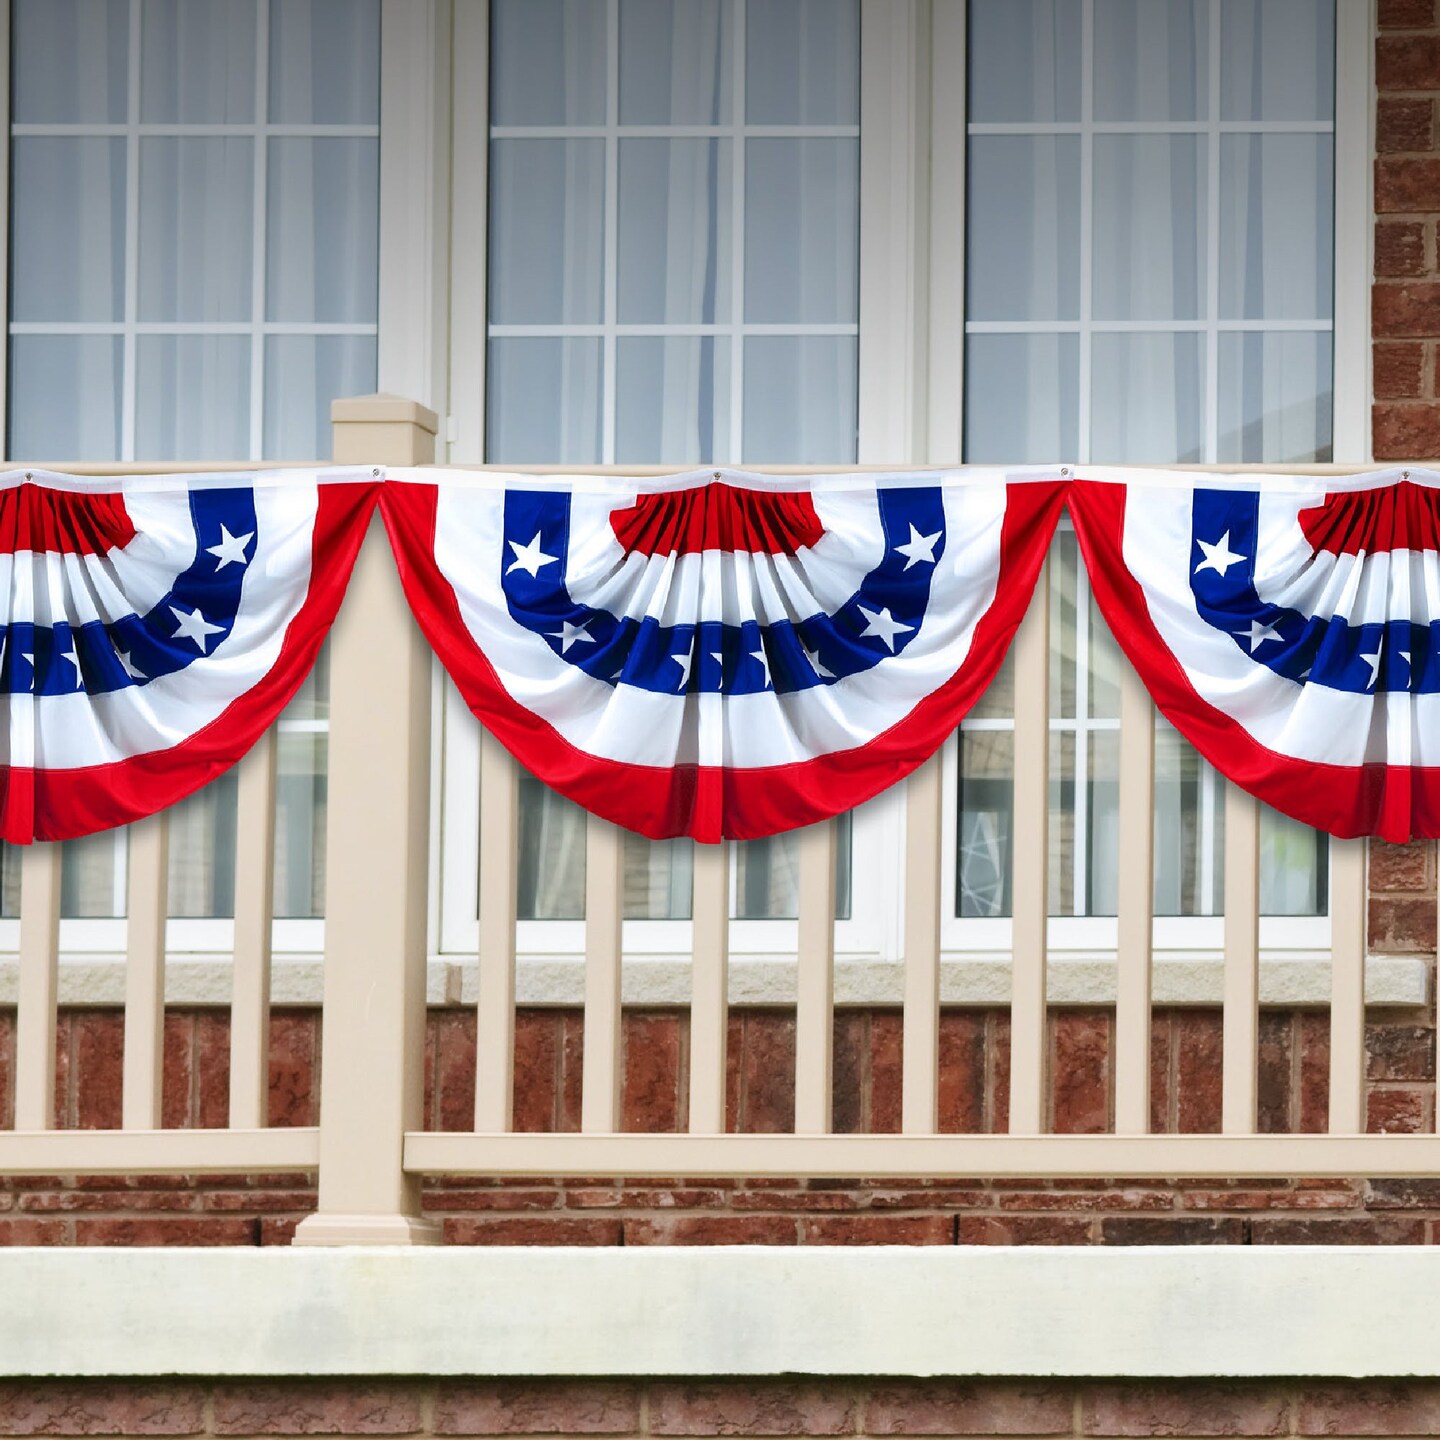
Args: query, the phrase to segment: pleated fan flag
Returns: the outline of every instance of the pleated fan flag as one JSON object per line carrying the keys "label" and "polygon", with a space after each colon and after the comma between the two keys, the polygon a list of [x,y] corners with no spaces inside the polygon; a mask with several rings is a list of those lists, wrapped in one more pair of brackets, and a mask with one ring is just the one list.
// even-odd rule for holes
{"label": "pleated fan flag", "polygon": [[0,474],[0,743],[0,838],[14,843],[71,838],[138,819],[173,804],[238,762],[306,678],[340,602],[380,486],[380,469],[90,479],[38,472]]}
{"label": "pleated fan flag", "polygon": [[724,469],[652,481],[425,470],[389,472],[381,504],[412,609],[468,704],[518,760],[546,783],[605,818],[656,839],[687,834],[704,841],[766,836],[836,815],[894,783],[932,754],[991,681],[1028,604],[1064,493],[1057,483],[1007,484],[1000,470],[776,478]]}
{"label": "pleated fan flag", "polygon": [[1094,592],[1106,620],[1164,714],[1222,773],[1279,811],[1338,836],[1378,835],[1393,841],[1440,834],[1440,489],[1440,474],[1393,470],[1351,477],[1234,477],[1081,470],[1068,499]]}

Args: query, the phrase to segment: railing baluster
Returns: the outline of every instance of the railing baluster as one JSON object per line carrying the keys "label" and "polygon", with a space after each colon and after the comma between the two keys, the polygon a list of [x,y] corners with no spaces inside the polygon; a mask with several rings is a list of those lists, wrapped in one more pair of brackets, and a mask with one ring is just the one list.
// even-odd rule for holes
{"label": "railing baluster", "polygon": [[1362,840],[1330,840],[1331,869],[1330,899],[1332,962],[1330,1018],[1330,1061],[1329,1128],[1331,1133],[1358,1134],[1365,1132],[1365,1019],[1364,998],[1366,955],[1366,842]]}
{"label": "railing baluster", "polygon": [[277,737],[273,727],[266,731],[238,767],[233,981],[231,1009],[229,1123],[232,1128],[263,1128],[268,1120],[268,1050],[274,880],[274,833]]}
{"label": "railing baluster", "polygon": [[1119,772],[1119,863],[1117,905],[1117,999],[1115,1029],[1115,1130],[1121,1134],[1145,1134],[1149,1127],[1152,945],[1153,941],[1154,782],[1155,743],[1153,706],[1136,672],[1127,665],[1122,673]]}
{"label": "railing baluster", "polygon": [[1035,592],[1014,644],[1014,816],[1010,854],[1012,873],[1012,976],[1009,1129],[1012,1134],[1040,1134],[1044,1126],[1047,1066],[1048,837],[1049,699],[1049,560],[1042,567]]}
{"label": "railing baluster", "polygon": [[500,1133],[510,1130],[513,1120],[516,925],[518,852],[518,766],[497,739],[483,731],[480,755],[480,828],[479,915],[475,1129],[482,1133]]}
{"label": "railing baluster", "polygon": [[586,852],[585,994],[583,1026],[582,1129],[587,1132],[611,1133],[619,1129],[623,1055],[621,998],[623,833],[614,825],[593,815],[587,815]]}
{"label": "railing baluster", "polygon": [[833,992],[836,826],[832,819],[797,831],[798,853],[797,996],[795,1108],[795,1132],[801,1134],[828,1134],[832,1125],[833,1071]]}
{"label": "railing baluster", "polygon": [[692,994],[690,1010],[689,1073],[689,1129],[692,1133],[723,1134],[725,1130],[728,1005],[729,899],[729,846],[723,843],[712,845],[695,844],[693,851],[692,946]]}
{"label": "railing baluster", "polygon": [[902,1078],[902,1128],[905,1133],[935,1133],[938,1128],[938,1061],[940,994],[939,874],[942,764],[938,754],[912,773],[906,785],[906,835],[904,896],[905,979],[904,984]]}
{"label": "railing baluster", "polygon": [[160,1129],[163,1067],[166,915],[168,907],[168,817],[162,812],[132,824],[129,834],[127,909],[127,940],[122,1103],[123,1126],[127,1129]]}
{"label": "railing baluster", "polygon": [[16,1026],[15,1129],[20,1130],[46,1130],[54,1125],[58,968],[58,940],[63,852],[59,843],[38,843],[26,849],[22,856],[19,973]]}
{"label": "railing baluster", "polygon": [[1222,1043],[1222,1129],[1227,1134],[1254,1134],[1258,1116],[1258,1014],[1259,802],[1231,782],[1226,784],[1225,793],[1223,1038]]}

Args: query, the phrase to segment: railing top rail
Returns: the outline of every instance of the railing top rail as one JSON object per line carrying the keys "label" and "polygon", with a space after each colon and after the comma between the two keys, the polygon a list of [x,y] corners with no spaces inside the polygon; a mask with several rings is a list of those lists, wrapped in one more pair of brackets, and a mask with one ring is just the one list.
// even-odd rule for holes
{"label": "railing top rail", "polygon": [[[442,463],[434,468],[507,474],[620,477],[680,475],[710,468],[766,475],[817,475],[944,471],[960,468],[967,462],[928,464],[898,461],[887,463],[812,465],[790,464],[710,464],[699,462],[687,465],[661,464],[566,464]],[[1360,475],[1399,466],[1375,461],[1367,464],[1312,463],[1283,465],[1270,463],[1117,465],[1103,466],[1107,473],[1161,471],[1178,473],[1343,476]],[[1440,460],[1405,462],[1412,470],[1440,469]],[[1015,461],[1014,470],[1042,468]],[[1071,465],[1083,479],[1084,466]],[[987,464],[984,468],[1006,468]]]}
{"label": "railing top rail", "polygon": [[16,459],[0,462],[0,470],[47,471],[51,473],[81,476],[118,476],[221,473],[225,472],[328,468],[333,464],[329,461],[269,460],[145,461],[41,461]]}

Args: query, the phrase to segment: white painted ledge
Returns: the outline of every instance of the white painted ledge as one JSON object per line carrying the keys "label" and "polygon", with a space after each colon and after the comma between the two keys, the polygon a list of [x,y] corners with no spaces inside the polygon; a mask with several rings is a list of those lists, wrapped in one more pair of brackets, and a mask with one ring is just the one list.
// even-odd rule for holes
{"label": "white painted ledge", "polygon": [[[1154,960],[1153,1003],[1158,1006],[1217,1006],[1223,997],[1221,957],[1205,952],[1161,953]],[[1329,1003],[1331,966],[1327,955],[1261,956],[1260,1002],[1267,1006],[1316,1007]],[[1010,1000],[1010,962],[1007,954],[955,955],[942,956],[941,999],[946,1005],[1005,1006]],[[520,955],[516,975],[517,1003],[525,1006],[579,1007],[584,1001],[583,959],[577,954]],[[169,1004],[200,1007],[229,1005],[232,971],[228,955],[171,952],[166,963],[166,997]],[[1116,998],[1115,961],[1107,955],[1052,955],[1049,973],[1049,1003],[1061,1006],[1113,1006]],[[66,1006],[121,1006],[125,999],[124,958],[118,954],[62,956],[59,977],[59,1004]],[[690,1002],[689,956],[627,956],[622,985],[624,1004],[636,1006],[684,1006]],[[735,955],[730,961],[730,1002],[742,1006],[795,1005],[795,959],[779,955]],[[840,1006],[899,1005],[903,997],[903,965],[868,956],[838,955],[835,970],[835,1001]],[[1422,956],[1371,955],[1366,962],[1366,998],[1369,1005],[1407,1007],[1427,1004],[1429,967]],[[272,1003],[286,1006],[319,1006],[322,998],[322,964],[318,954],[276,954],[272,970]],[[438,955],[428,961],[427,998],[430,1005],[475,1004],[478,986],[476,962]],[[13,956],[0,955],[0,1007],[16,1004],[19,965]]]}
{"label": "white painted ledge", "polygon": [[817,1375],[1369,1377],[1440,1375],[1440,1248],[822,1248],[795,1250],[737,1247],[721,1249],[14,1250],[0,1253],[0,1374],[11,1376],[509,1375],[514,1376]]}

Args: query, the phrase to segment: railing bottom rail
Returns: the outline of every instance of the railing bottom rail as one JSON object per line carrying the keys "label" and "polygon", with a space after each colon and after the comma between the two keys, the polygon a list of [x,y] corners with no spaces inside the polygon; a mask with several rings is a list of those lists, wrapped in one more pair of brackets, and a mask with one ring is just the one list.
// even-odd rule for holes
{"label": "railing bottom rail", "polygon": [[1257,1134],[1241,1135],[961,1135],[624,1134],[522,1133],[482,1135],[454,1132],[412,1132],[405,1137],[405,1168],[410,1173],[523,1176],[847,1177],[1008,1178],[1134,1178],[1423,1177],[1440,1173],[1440,1135]]}

